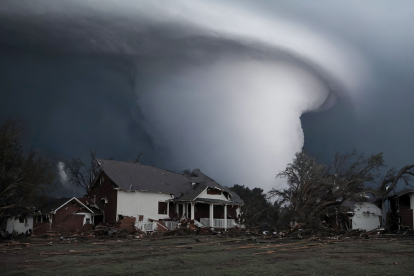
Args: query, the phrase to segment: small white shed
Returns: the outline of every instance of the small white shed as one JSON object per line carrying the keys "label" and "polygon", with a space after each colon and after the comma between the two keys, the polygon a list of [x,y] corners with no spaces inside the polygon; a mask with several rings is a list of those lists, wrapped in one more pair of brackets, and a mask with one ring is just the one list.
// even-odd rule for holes
{"label": "small white shed", "polygon": [[352,229],[364,229],[368,231],[381,227],[381,218],[382,212],[380,208],[374,204],[369,202],[359,202],[354,204],[354,211],[353,209],[354,214],[352,218]]}
{"label": "small white shed", "polygon": [[6,230],[10,234],[14,232],[18,234],[25,233],[29,230],[33,230],[33,218],[34,217],[30,216],[23,219],[23,218],[12,217],[7,219],[7,223]]}

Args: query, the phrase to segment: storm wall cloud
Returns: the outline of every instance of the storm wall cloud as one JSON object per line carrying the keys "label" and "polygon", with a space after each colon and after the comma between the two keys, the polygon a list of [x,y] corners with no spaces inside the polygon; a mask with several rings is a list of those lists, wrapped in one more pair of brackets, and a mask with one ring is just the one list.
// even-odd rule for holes
{"label": "storm wall cloud", "polygon": [[[414,114],[409,103],[414,97],[410,91],[414,84],[410,77],[413,43],[409,25],[414,20],[407,16],[414,5],[404,0],[390,12],[386,2],[364,2],[350,1],[346,3],[250,1],[77,1],[3,1],[0,5],[0,86],[2,90],[0,118],[17,116],[29,123],[33,146],[54,155],[58,166],[63,159],[87,154],[88,148],[97,148],[101,158],[134,159],[142,151],[144,163],[178,171],[190,168],[200,168],[224,185],[239,184],[266,189],[284,186],[284,180],[274,178],[303,147],[316,157],[325,161],[332,157],[333,152],[355,148],[368,153],[383,151],[391,164],[409,162],[414,127],[407,123]],[[366,9],[368,3],[374,8]]]}

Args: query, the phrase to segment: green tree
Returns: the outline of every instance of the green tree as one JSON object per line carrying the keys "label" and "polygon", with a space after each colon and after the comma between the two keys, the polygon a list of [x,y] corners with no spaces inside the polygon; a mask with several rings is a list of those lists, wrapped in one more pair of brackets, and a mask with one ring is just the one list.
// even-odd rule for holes
{"label": "green tree", "polygon": [[247,227],[252,227],[270,225],[274,226],[278,219],[279,210],[279,206],[277,202],[272,203],[268,200],[267,196],[261,188],[255,188],[251,189],[242,185],[237,184],[229,189],[238,194],[245,204],[242,207],[242,213],[241,217],[243,224]]}
{"label": "green tree", "polygon": [[47,192],[54,188],[54,173],[51,165],[33,150],[31,150],[25,155],[21,145],[21,139],[23,131],[22,123],[15,120],[8,120],[0,126],[0,224],[6,218],[11,215],[19,215],[23,216],[34,209],[34,207],[44,203],[47,198]]}

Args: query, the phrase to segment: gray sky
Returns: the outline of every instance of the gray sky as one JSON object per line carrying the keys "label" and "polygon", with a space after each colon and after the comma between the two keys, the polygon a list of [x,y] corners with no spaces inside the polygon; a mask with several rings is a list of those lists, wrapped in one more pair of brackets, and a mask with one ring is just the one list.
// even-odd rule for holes
{"label": "gray sky", "polygon": [[[355,148],[367,154],[383,151],[388,165],[397,167],[413,162],[413,105],[414,34],[412,29],[414,6],[410,1],[221,1],[96,1],[37,1],[1,1],[0,6],[0,118],[17,117],[27,122],[30,129],[30,145],[50,157],[58,169],[58,161],[77,156],[86,156],[88,148],[98,148],[100,158],[134,159],[140,152],[144,153],[143,162],[176,171],[199,168],[223,185],[239,184],[267,189],[284,186],[283,181],[274,178],[302,147],[323,162],[330,162],[335,152],[346,152]],[[65,192],[77,193],[68,186]]]}

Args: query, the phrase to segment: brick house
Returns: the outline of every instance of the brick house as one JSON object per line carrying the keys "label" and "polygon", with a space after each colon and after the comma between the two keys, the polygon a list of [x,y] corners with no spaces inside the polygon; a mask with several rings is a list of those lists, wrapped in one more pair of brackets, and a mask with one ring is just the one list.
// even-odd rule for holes
{"label": "brick house", "polygon": [[176,225],[178,218],[187,217],[207,226],[222,228],[230,228],[236,225],[238,216],[241,212],[240,208],[244,203],[237,194],[231,191],[204,174],[198,168],[189,175],[181,174],[134,162],[129,162],[97,159],[100,170],[88,191],[89,199],[100,208],[103,214],[103,221],[107,223],[114,223],[125,217],[132,217],[136,218],[135,226],[139,229],[146,231],[154,230],[158,226],[171,229]]}
{"label": "brick house", "polygon": [[408,189],[399,192],[395,194],[391,195],[387,198],[389,201],[389,212],[387,215],[387,223],[391,228],[396,229],[407,228],[414,229],[414,215],[413,211],[414,207],[414,189]]}
{"label": "brick house", "polygon": [[36,211],[33,217],[33,232],[35,235],[45,233],[49,231],[63,232],[84,231],[93,229],[93,225],[97,222],[99,217],[102,215],[98,208],[87,198],[65,198],[55,199],[49,202]]}

